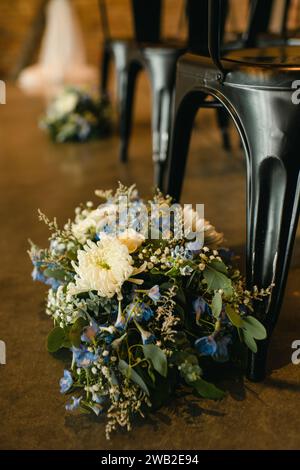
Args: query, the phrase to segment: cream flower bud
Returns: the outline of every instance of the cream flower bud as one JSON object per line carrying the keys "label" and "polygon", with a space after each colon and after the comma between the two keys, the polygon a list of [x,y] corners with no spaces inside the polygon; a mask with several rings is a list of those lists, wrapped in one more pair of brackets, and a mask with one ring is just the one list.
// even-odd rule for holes
{"label": "cream flower bud", "polygon": [[144,236],[133,229],[129,228],[123,232],[118,236],[119,241],[125,245],[128,249],[129,253],[132,253],[136,251],[142,244],[145,240]]}

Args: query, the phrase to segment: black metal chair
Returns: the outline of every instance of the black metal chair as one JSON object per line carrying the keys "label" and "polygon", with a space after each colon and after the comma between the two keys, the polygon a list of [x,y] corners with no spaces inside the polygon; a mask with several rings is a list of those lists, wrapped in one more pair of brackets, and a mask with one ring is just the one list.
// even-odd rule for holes
{"label": "black metal chair", "polygon": [[127,162],[128,146],[131,128],[132,111],[135,85],[138,72],[143,68],[143,59],[139,45],[139,43],[145,42],[156,43],[160,41],[160,32],[162,0],[152,0],[151,2],[143,0],[131,0],[133,12],[134,30],[134,38],[121,38],[111,37],[106,4],[106,0],[99,0],[99,6],[103,33],[104,37],[103,52],[101,66],[101,74],[100,91],[102,96],[108,98],[108,85],[109,67],[112,60],[114,60],[116,70],[117,90],[117,99],[119,118],[120,146],[120,152],[119,156],[121,161]]}
{"label": "black metal chair", "polygon": [[[187,14],[189,21],[189,40],[182,42],[172,39],[160,41],[161,0],[150,1],[144,0],[131,0],[134,14],[135,36],[134,40],[110,38],[105,1],[99,0],[100,9],[105,40],[102,67],[101,94],[107,97],[107,85],[109,62],[114,57],[117,73],[117,81],[120,127],[120,160],[126,162],[128,157],[128,147],[131,130],[135,83],[137,75],[143,67],[147,70],[150,77],[152,92],[152,151],[154,167],[154,184],[158,187],[162,187],[166,157],[167,159],[172,108],[172,100],[175,81],[177,59],[189,48],[208,53],[202,48],[207,46],[207,1],[201,2],[197,0],[189,0]],[[229,148],[229,141],[227,125],[228,121],[224,112],[221,107],[218,111],[218,121],[222,132],[224,148]],[[223,10],[224,26],[227,10],[227,0],[223,0]]]}
{"label": "black metal chair", "polygon": [[[173,122],[167,188],[167,192],[177,200],[180,198],[192,126],[196,112],[199,108],[207,106],[222,106],[228,111],[240,134],[246,154],[247,170],[247,280],[249,288],[255,286],[266,287],[273,283],[276,284],[269,299],[255,306],[257,315],[263,320],[268,332],[268,339],[259,342],[257,354],[249,352],[247,376],[254,381],[260,381],[265,377],[267,354],[271,335],[277,321],[282,302],[299,214],[300,184],[300,158],[299,154],[300,142],[299,124],[300,120],[300,106],[293,104],[292,98],[294,91],[293,82],[300,79],[300,47],[276,47],[244,49],[230,52],[221,57],[220,46],[220,16],[221,0],[209,0],[209,28],[208,41],[210,57],[193,54],[186,54],[179,59],[177,68],[175,114]],[[214,103],[206,103],[208,94],[214,98]]]}

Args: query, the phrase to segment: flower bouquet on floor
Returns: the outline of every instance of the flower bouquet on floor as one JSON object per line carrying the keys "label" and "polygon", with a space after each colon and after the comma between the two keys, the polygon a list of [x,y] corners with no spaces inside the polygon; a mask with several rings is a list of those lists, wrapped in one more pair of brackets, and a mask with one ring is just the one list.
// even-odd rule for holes
{"label": "flower bouquet on floor", "polygon": [[232,264],[228,251],[222,248],[223,236],[188,204],[183,208],[158,192],[146,203],[140,199],[134,186],[129,188],[120,185],[117,191],[96,191],[97,195],[105,199],[97,208],[90,202],[76,209],[75,221],[71,221],[61,230],[41,213],[39,218],[46,222],[52,232],[49,249],[41,249],[32,244],[30,254],[34,267],[33,278],[49,285],[46,312],[53,319],[54,327],[47,338],[48,352],[55,352],[62,348],[71,349],[70,368],[66,369],[60,383],[61,392],[72,396],[66,406],[67,410],[81,410],[107,414],[107,437],[119,426],[130,429],[133,416],[155,409],[164,404],[177,387],[184,383],[199,396],[210,399],[220,399],[225,395],[222,390],[206,380],[211,365],[216,362],[223,363],[230,359],[239,343],[245,343],[252,351],[256,351],[256,341],[267,337],[263,325],[251,314],[253,301],[269,295],[269,290],[246,290],[241,274]]}
{"label": "flower bouquet on floor", "polygon": [[110,105],[108,101],[103,99],[96,99],[82,89],[74,87],[66,87],[50,104],[45,115],[40,122],[40,127],[48,132],[52,140],[59,143],[68,142],[84,142],[93,139],[107,137],[112,132],[112,114]]}

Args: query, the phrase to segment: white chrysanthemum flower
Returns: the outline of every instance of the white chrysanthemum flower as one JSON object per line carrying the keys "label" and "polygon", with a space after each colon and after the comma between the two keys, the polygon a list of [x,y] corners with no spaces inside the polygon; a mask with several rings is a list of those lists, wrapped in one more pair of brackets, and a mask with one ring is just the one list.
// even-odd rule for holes
{"label": "white chrysanthemum flower", "polygon": [[123,232],[118,236],[118,238],[121,242],[127,246],[129,253],[132,253],[138,249],[142,244],[145,240],[144,236],[133,229],[129,228]]}
{"label": "white chrysanthemum flower", "polygon": [[73,262],[73,266],[76,272],[75,283],[70,284],[68,288],[68,293],[72,295],[93,290],[97,292],[99,296],[110,298],[116,294],[120,296],[122,284],[134,273],[133,261],[128,251],[128,248],[115,237],[106,236],[100,241],[96,243],[89,240],[83,250],[78,250],[78,264]]}
{"label": "white chrysanthemum flower", "polygon": [[185,234],[187,235],[189,231],[193,231],[195,233],[204,233],[204,245],[213,248],[218,246],[224,241],[223,233],[217,232],[214,226],[204,219],[200,217],[197,213],[190,205],[184,207],[183,212],[183,217]]}
{"label": "white chrysanthemum flower", "polygon": [[98,208],[88,213],[87,217],[83,219],[76,220],[76,222],[72,224],[72,232],[75,237],[80,243],[84,244],[89,238],[93,238],[96,233],[100,233],[104,228],[107,224],[113,228],[116,224],[117,210],[117,206],[114,204],[108,204]]}

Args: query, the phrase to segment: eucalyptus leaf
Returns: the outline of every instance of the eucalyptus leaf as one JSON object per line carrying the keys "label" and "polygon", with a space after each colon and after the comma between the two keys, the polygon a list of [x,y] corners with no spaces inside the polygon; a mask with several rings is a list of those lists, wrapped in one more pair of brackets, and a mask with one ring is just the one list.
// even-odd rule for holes
{"label": "eucalyptus leaf", "polygon": [[43,273],[46,277],[55,279],[60,281],[64,281],[65,279],[65,271],[61,269],[52,269],[48,268],[44,270]]}
{"label": "eucalyptus leaf", "polygon": [[251,316],[246,316],[248,317],[243,318],[243,328],[254,338],[258,340],[262,340],[266,338],[267,337],[267,333],[265,328],[255,317]]}
{"label": "eucalyptus leaf", "polygon": [[232,306],[228,304],[225,308],[226,313],[230,321],[234,326],[238,328],[242,328],[243,326],[243,320],[241,317],[235,310]]}
{"label": "eucalyptus leaf", "polygon": [[53,353],[57,351],[61,348],[62,348],[65,340],[65,330],[59,327],[55,327],[49,334],[47,340],[47,348],[50,353]]}
{"label": "eucalyptus leaf", "polygon": [[226,295],[230,295],[232,291],[232,285],[231,281],[227,276],[215,269],[210,266],[206,266],[205,270],[203,271],[203,275],[207,283],[207,287],[209,292],[213,292],[222,289]]}
{"label": "eucalyptus leaf", "polygon": [[193,386],[196,391],[201,397],[214,400],[219,400],[225,397],[225,392],[218,388],[213,384],[206,381],[201,378],[193,382],[190,382],[189,385]]}
{"label": "eucalyptus leaf", "polygon": [[143,380],[132,367],[129,366],[127,362],[121,359],[118,366],[120,371],[124,376],[128,378],[134,382],[145,392],[148,397],[149,395],[149,391],[147,386]]}
{"label": "eucalyptus leaf", "polygon": [[167,358],[164,352],[157,346],[153,344],[146,344],[148,345],[143,345],[143,350],[145,358],[151,361],[153,367],[158,373],[164,377],[166,377],[168,372],[168,367]]}
{"label": "eucalyptus leaf", "polygon": [[228,271],[227,267],[224,262],[216,259],[213,260],[209,262],[211,263],[209,265],[218,271],[224,274],[224,275],[228,275]]}
{"label": "eucalyptus leaf", "polygon": [[84,327],[87,326],[88,322],[80,316],[72,326],[69,333],[69,339],[72,345],[78,348],[80,346],[81,342],[81,334]]}
{"label": "eucalyptus leaf", "polygon": [[215,318],[218,319],[222,309],[222,295],[218,292],[216,292],[212,300],[211,307],[212,313]]}
{"label": "eucalyptus leaf", "polygon": [[248,348],[254,353],[258,352],[257,351],[257,345],[255,341],[255,340],[251,334],[249,334],[247,330],[243,330],[243,335],[244,341]]}

